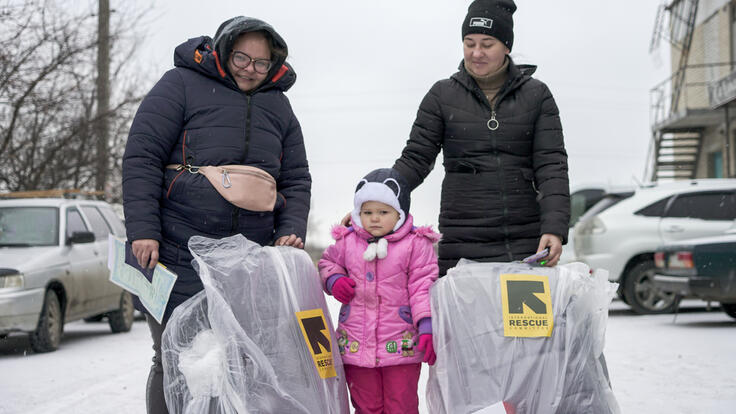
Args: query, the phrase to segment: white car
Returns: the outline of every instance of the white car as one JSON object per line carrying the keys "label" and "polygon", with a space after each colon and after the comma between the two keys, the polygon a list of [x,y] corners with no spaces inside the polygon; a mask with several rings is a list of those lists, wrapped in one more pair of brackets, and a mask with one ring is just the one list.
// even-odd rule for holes
{"label": "white car", "polygon": [[607,194],[613,192],[619,193],[626,191],[633,193],[633,186],[617,185],[613,185],[609,183],[587,183],[585,184],[579,184],[571,187],[570,194],[571,214],[567,244],[563,248],[559,263],[564,264],[575,261],[574,242],[574,238],[573,227],[583,215]]}
{"label": "white car", "polygon": [[125,238],[124,224],[107,202],[56,198],[0,200],[0,339],[15,332],[29,333],[32,348],[37,352],[54,351],[59,345],[65,323],[84,318],[93,318],[99,315],[107,316],[111,330],[116,333],[130,331],[133,321],[132,295],[109,281],[109,271],[107,267],[108,234]]}
{"label": "white car", "polygon": [[660,245],[672,241],[721,234],[734,227],[736,218],[736,179],[700,179],[647,185],[637,189],[634,193],[610,193],[586,213],[574,227],[575,249],[576,260],[584,262],[592,268],[602,268],[609,271],[609,280],[619,283],[619,296],[637,313],[666,313],[674,310],[680,299],[676,294],[663,292],[653,286],[654,252]]}

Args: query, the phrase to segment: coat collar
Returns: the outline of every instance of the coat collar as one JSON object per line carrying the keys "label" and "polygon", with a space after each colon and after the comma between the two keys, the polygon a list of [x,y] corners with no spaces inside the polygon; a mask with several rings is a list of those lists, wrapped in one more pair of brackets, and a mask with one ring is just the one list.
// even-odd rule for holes
{"label": "coat collar", "polygon": [[[507,56],[509,62],[508,69],[508,77],[506,82],[501,88],[499,92],[500,97],[517,88],[531,78],[531,75],[535,73],[537,66],[524,64],[520,65],[515,64],[511,56]],[[464,65],[464,61],[461,61],[457,72],[450,77],[458,82],[469,91],[477,96],[481,102],[488,103],[482,91],[474,79],[467,71]]]}

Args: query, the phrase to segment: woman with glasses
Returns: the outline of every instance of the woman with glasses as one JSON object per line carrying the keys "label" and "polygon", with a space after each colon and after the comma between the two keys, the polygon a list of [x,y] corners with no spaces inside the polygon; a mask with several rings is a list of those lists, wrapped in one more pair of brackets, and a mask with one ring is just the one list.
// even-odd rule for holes
{"label": "woman with glasses", "polygon": [[505,262],[521,259],[533,253],[549,249],[549,256],[540,260],[550,267],[557,263],[567,237],[570,212],[567,159],[558,109],[550,91],[544,83],[532,77],[537,66],[515,64],[509,54],[513,44],[513,14],[517,7],[512,0],[475,0],[470,5],[461,29],[464,57],[457,72],[448,79],[438,81],[423,99],[405,148],[393,167],[405,178],[412,189],[419,185],[431,171],[439,151],[443,151],[445,175],[442,187],[439,229],[442,234],[438,252],[441,276],[461,258],[478,261]]}
{"label": "woman with glasses", "polygon": [[[127,234],[133,253],[142,267],[153,268],[158,261],[178,275],[161,325],[148,314],[147,319],[153,339],[155,353],[147,387],[147,409],[149,413],[166,413],[161,360],[161,334],[174,308],[204,288],[191,263],[192,257],[186,245],[190,237],[196,235],[218,238],[239,234],[262,245],[271,244],[303,248],[310,202],[311,180],[300,126],[284,93],[295,83],[296,76],[291,66],[285,62],[288,50],[285,42],[272,26],[260,20],[240,16],[221,23],[213,40],[206,36],[191,39],[175,49],[174,68],[164,74],[142,102],[132,124],[123,160],[123,195]],[[260,168],[276,179],[277,201],[273,211],[259,212],[239,208],[225,200],[205,177],[189,166],[247,165]],[[146,312],[139,302],[136,308]]]}

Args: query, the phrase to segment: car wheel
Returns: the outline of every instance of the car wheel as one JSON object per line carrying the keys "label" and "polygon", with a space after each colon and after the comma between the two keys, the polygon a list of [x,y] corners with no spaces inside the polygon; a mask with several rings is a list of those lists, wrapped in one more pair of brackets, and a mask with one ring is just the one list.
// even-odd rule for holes
{"label": "car wheel", "polygon": [[732,318],[736,318],[736,303],[721,303],[721,307],[725,312],[727,314]]}
{"label": "car wheel", "polygon": [[681,297],[674,293],[664,292],[656,288],[653,284],[653,277],[655,266],[653,261],[649,260],[638,263],[632,267],[626,276],[624,282],[624,295],[626,299],[626,303],[631,307],[634,312],[641,314],[653,314],[670,313],[674,311],[679,304]]}
{"label": "car wheel", "polygon": [[36,330],[30,334],[30,341],[32,349],[36,352],[40,353],[53,351],[58,348],[62,335],[63,321],[60,303],[55,292],[49,289],[46,293],[44,302],[38,324]]}
{"label": "car wheel", "polygon": [[120,307],[118,310],[108,313],[108,320],[112,333],[129,332],[132,326],[134,318],[134,310],[132,298],[129,292],[123,291],[120,298]]}
{"label": "car wheel", "polygon": [[623,303],[628,304],[627,300],[625,296],[623,288],[623,284],[620,284],[618,288],[616,293],[618,297]]}

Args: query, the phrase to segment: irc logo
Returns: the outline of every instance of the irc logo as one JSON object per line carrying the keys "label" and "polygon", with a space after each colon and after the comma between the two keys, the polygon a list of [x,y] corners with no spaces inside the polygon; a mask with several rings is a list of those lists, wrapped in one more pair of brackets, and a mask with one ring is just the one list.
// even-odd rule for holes
{"label": "irc logo", "polygon": [[503,312],[504,336],[511,337],[536,337],[551,336],[554,322],[553,310],[548,277],[543,275],[515,274],[501,274],[501,288]]}

